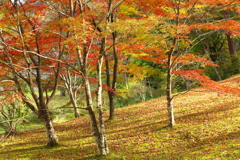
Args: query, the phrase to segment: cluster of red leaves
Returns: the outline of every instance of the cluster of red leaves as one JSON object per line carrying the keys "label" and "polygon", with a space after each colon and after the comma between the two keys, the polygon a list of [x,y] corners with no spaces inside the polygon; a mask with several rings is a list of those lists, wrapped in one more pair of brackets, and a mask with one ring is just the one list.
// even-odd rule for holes
{"label": "cluster of red leaves", "polygon": [[231,94],[235,95],[240,96],[240,88],[235,88],[227,86],[222,85],[219,83],[210,79],[210,78],[205,75],[204,74],[204,70],[200,69],[196,69],[198,70],[187,70],[183,71],[177,70],[179,71],[174,71],[173,74],[178,74],[183,76],[190,80],[196,80],[200,82],[203,87],[209,90],[211,90],[221,94]]}
{"label": "cluster of red leaves", "polygon": [[117,92],[112,88],[106,85],[107,84],[102,84],[103,89],[107,90],[108,91],[112,92],[116,94],[118,94],[118,92]]}
{"label": "cluster of red leaves", "polygon": [[145,43],[141,42],[137,42],[139,43],[131,44],[127,45],[127,46],[124,51],[130,53],[130,54],[134,54],[134,56],[138,56],[137,57],[146,61],[151,61],[158,64],[163,64],[166,59],[167,59],[167,55],[164,55],[164,50],[160,48],[153,46],[147,46]]}
{"label": "cluster of red leaves", "polygon": [[227,21],[222,21],[218,23],[212,24],[214,23],[199,23],[190,25],[189,28],[191,30],[225,30],[227,32],[231,33],[235,35],[240,35],[240,22],[235,20],[225,20]]}
{"label": "cluster of red leaves", "polygon": [[[105,84],[102,84],[103,89],[105,89],[105,90],[113,92],[117,94],[117,93],[114,89],[110,87]],[[93,77],[89,77],[89,82],[92,83],[97,84],[97,79]]]}

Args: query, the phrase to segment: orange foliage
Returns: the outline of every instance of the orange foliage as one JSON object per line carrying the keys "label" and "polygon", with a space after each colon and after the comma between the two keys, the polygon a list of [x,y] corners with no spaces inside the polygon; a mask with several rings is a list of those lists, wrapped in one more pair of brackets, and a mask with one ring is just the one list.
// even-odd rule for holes
{"label": "orange foliage", "polygon": [[196,69],[198,70],[187,70],[183,71],[177,70],[179,71],[174,71],[173,74],[176,74],[181,75],[185,77],[190,80],[196,80],[200,82],[203,87],[209,90],[211,90],[221,94],[232,94],[238,96],[240,96],[240,88],[236,88],[223,85],[217,82],[212,80],[204,74],[204,70],[200,69]]}
{"label": "orange foliage", "polygon": [[[166,28],[170,26],[174,30],[170,31],[169,30],[171,38],[166,40],[170,47],[168,49],[164,48],[160,48],[146,44],[142,42],[136,43],[128,46],[126,50],[132,53],[136,56],[147,61],[151,61],[158,64],[169,65],[165,62],[169,61],[167,54],[169,54],[169,50],[173,50],[171,57],[171,65],[172,69],[177,65],[187,65],[193,62],[201,62],[205,65],[212,66],[219,66],[205,58],[197,57],[193,54],[188,52],[191,45],[195,45],[195,42],[190,39],[190,35],[191,31],[205,31],[200,37],[204,37],[205,32],[206,35],[210,34],[214,31],[223,30],[230,33],[234,36],[240,36],[240,22],[232,19],[226,20],[223,16],[221,20],[216,20],[216,15],[212,15],[213,8],[219,11],[226,9],[237,11],[236,5],[240,2],[239,0],[222,0],[200,1],[196,0],[182,1],[174,1],[169,0],[161,1],[156,1],[152,0],[148,1],[144,0],[138,1],[127,1],[144,12],[149,15],[154,14],[158,16],[163,19],[167,19]],[[211,80],[205,75],[203,70],[186,70],[184,71],[175,71],[171,74],[178,74],[183,76],[191,80],[195,79],[200,82],[205,88],[216,91],[220,93],[231,93],[240,96],[240,89],[236,88],[233,88],[221,85],[217,82]],[[206,22],[204,19],[200,21],[196,20],[191,21],[191,18],[195,18],[195,12],[199,12],[197,16],[203,18],[207,16]],[[171,43],[174,37],[178,42],[176,43]],[[211,9],[208,13],[208,8]],[[171,21],[172,18],[175,21]],[[161,47],[161,44],[158,45]]]}

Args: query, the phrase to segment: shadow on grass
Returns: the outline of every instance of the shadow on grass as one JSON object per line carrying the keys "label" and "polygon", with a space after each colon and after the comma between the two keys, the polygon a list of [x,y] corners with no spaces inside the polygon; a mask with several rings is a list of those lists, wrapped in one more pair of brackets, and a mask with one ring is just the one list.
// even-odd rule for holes
{"label": "shadow on grass", "polygon": [[[75,159],[73,160],[82,159],[88,159],[92,157],[97,157],[96,154],[96,147],[95,145],[85,146],[67,146],[59,145],[59,147],[51,149],[44,150],[47,152],[49,152],[50,158],[55,159]],[[32,155],[31,159],[38,159],[39,157],[39,155]],[[45,159],[48,157],[44,157]]]}
{"label": "shadow on grass", "polygon": [[[46,146],[38,146],[34,147],[31,147],[19,149],[15,149],[5,152],[4,151],[0,152],[0,157],[1,155],[5,155],[14,156],[16,158],[17,158],[24,154],[30,153],[33,154],[31,153],[35,151],[33,150],[39,150],[46,149]],[[9,147],[11,146],[7,146],[5,147]]]}
{"label": "shadow on grass", "polygon": [[[126,126],[126,128],[117,130],[109,131],[108,130],[107,134],[118,134],[122,136],[126,134],[127,135],[132,135],[129,133],[133,133],[131,134],[136,135],[136,133],[141,134],[142,134],[143,131],[145,133],[153,131],[153,129],[160,125],[164,124],[165,123],[166,125],[167,121],[168,120],[163,120],[163,121],[151,123],[139,124],[137,124],[133,127],[131,127],[131,125]],[[132,122],[133,124],[136,122]],[[135,121],[138,122],[140,121]]]}
{"label": "shadow on grass", "polygon": [[75,125],[75,123],[71,124],[65,123],[68,125],[60,125],[56,124],[54,127],[57,132],[67,131],[79,129],[85,128],[89,128],[90,124],[90,122],[84,123],[78,123],[77,121]]}
{"label": "shadow on grass", "polygon": [[17,136],[24,136],[28,134],[29,134],[33,135],[32,134],[45,133],[46,132],[44,128],[42,127],[37,128],[28,130],[26,130],[19,132],[16,133]]}
{"label": "shadow on grass", "polygon": [[151,131],[161,131],[165,129],[174,129],[174,127],[170,125],[167,125],[163,126],[159,128],[154,129]]}
{"label": "shadow on grass", "polygon": [[[19,149],[15,149],[5,152],[4,151],[0,152],[0,158],[2,154],[4,158],[7,154],[9,159],[13,158],[16,159],[20,158],[35,159],[45,159],[49,158],[56,159],[63,159],[67,158],[72,159],[72,158],[77,159],[81,157],[83,157],[83,155],[92,155],[90,154],[94,153],[94,146],[80,147],[64,145],[60,144],[60,145],[53,147],[41,146],[31,147]],[[80,153],[83,151],[85,151],[85,153]]]}
{"label": "shadow on grass", "polygon": [[85,158],[80,158],[76,160],[104,160],[108,157],[110,156],[103,156],[97,155],[93,155]]}
{"label": "shadow on grass", "polygon": [[79,135],[75,135],[74,137],[66,136],[61,137],[63,136],[59,136],[60,141],[65,142],[65,141],[69,141],[80,140],[78,141],[83,140],[88,138],[92,138],[94,136],[90,135],[83,136]]}
{"label": "shadow on grass", "polygon": [[[235,109],[239,107],[240,106],[235,105],[231,106],[225,105],[219,105],[221,106],[214,107],[207,110],[201,112],[193,113],[186,115],[178,117],[176,117],[176,118],[178,122],[191,121],[208,120],[214,118],[211,114],[217,113],[219,112],[223,112],[229,110]],[[225,118],[224,115],[223,118]]]}
{"label": "shadow on grass", "polygon": [[240,131],[236,131],[238,132],[232,132],[225,134],[221,134],[221,135],[210,138],[205,139],[201,140],[191,143],[186,147],[191,148],[193,148],[197,147],[195,148],[201,147],[205,145],[211,145],[216,144],[222,141],[225,141],[231,139],[236,139],[236,140],[240,138]]}

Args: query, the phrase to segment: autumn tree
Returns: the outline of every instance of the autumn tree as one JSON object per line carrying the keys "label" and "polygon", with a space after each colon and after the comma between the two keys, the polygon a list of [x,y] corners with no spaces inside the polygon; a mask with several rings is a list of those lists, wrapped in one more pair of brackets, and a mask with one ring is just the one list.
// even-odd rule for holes
{"label": "autumn tree", "polygon": [[[76,73],[82,80],[82,86],[85,90],[86,104],[86,108],[80,108],[86,110],[89,114],[91,130],[98,149],[98,154],[105,155],[109,153],[105,132],[104,119],[103,121],[102,98],[103,86],[102,77],[103,63],[107,53],[115,44],[112,45],[108,43],[109,38],[113,33],[107,29],[112,17],[112,15],[121,3],[121,1],[115,1],[111,0],[107,1],[89,1],[71,0],[69,1],[50,1],[46,4],[51,8],[51,10],[61,16],[58,23],[62,27],[64,31],[61,35],[65,38],[63,42],[65,49],[64,55],[68,58],[64,60],[64,64],[72,67],[71,71]],[[74,65],[71,63],[74,62]]]}
{"label": "autumn tree", "polygon": [[[59,75],[61,69],[59,61],[60,61],[64,49],[61,43],[62,37],[54,33],[56,31],[61,33],[61,29],[53,23],[59,15],[53,15],[46,5],[40,1],[36,2],[31,0],[27,1],[13,0],[15,1],[8,0],[10,1],[2,1],[1,6],[1,21],[0,28],[1,64],[5,67],[9,67],[9,71],[4,74],[8,79],[14,81],[18,91],[21,95],[21,97],[25,104],[36,114],[41,118],[45,126],[48,140],[47,145],[50,146],[54,146],[58,145],[58,138],[54,130],[49,111],[49,104],[55,93],[58,85]],[[29,98],[25,88],[26,86],[32,96]],[[49,33],[49,30],[54,31]]]}
{"label": "autumn tree", "polygon": [[[238,37],[235,33],[233,34],[234,31],[230,29],[232,27],[228,26],[230,27],[224,27],[224,28],[209,36],[201,42],[195,50],[197,52],[205,54],[205,56],[208,56],[210,60],[219,65],[219,67],[212,67],[212,69],[211,70],[209,66],[206,73],[216,80],[219,80],[227,78],[232,75],[235,74],[239,73],[239,58],[237,52],[237,42],[236,44]],[[224,6],[220,5],[213,5],[208,8],[208,14],[211,18],[213,20],[218,21],[218,20],[222,21],[222,20],[226,21],[230,20],[239,21],[239,16],[238,9],[239,5],[233,1],[232,2],[231,7]],[[203,23],[207,20],[205,19],[201,19],[202,23]]]}
{"label": "autumn tree", "polygon": [[[239,35],[238,21],[223,18],[220,20],[216,20],[212,14],[212,10],[208,10],[213,8],[217,10],[222,10],[226,8],[231,9],[236,9],[235,6],[240,1],[206,1],[206,2],[195,0],[188,0],[184,1],[176,0],[171,1],[163,1],[159,2],[155,1],[129,1],[133,7],[138,7],[138,19],[142,20],[143,22],[148,20],[145,26],[147,28],[141,33],[145,33],[134,37],[135,43],[132,40],[132,51],[136,53],[138,57],[160,64],[167,68],[167,82],[166,89],[169,124],[172,127],[175,123],[173,101],[174,95],[172,93],[172,79],[174,75],[179,74],[188,78],[189,79],[195,79],[201,82],[201,84],[210,89],[217,91],[218,85],[204,76],[204,72],[198,69],[192,70],[178,70],[185,66],[190,66],[197,62],[201,62],[205,65],[210,65],[214,66],[214,64],[206,59],[198,57],[191,53],[194,47],[204,39],[210,35],[220,30],[227,30],[230,34]],[[145,42],[140,44],[139,39]],[[216,86],[211,88],[209,84]],[[191,36],[194,32],[195,36]],[[149,24],[152,24],[152,28]]]}
{"label": "autumn tree", "polygon": [[[60,75],[63,82],[63,85],[67,92],[70,98],[70,104],[72,104],[74,110],[74,114],[75,118],[80,117],[79,109],[78,105],[78,101],[82,98],[82,77],[81,77],[77,74],[73,72],[68,68],[66,68],[66,72],[65,73],[61,73],[61,75]],[[66,107],[62,107],[60,108],[64,108]],[[68,102],[66,105],[69,104]]]}
{"label": "autumn tree", "polygon": [[[115,29],[111,34],[112,51],[110,52],[105,52],[105,57],[106,75],[106,83],[108,87],[109,111],[109,120],[115,119],[114,118],[114,113],[115,106],[114,104],[116,91],[116,87],[118,71],[118,64],[119,58],[117,45],[118,41],[118,33]],[[108,23],[112,23],[116,22],[118,11],[115,9],[110,15],[108,18]],[[113,59],[113,69],[110,68],[110,57],[114,58]],[[108,6],[111,7],[113,6]],[[112,71],[112,75],[111,73]]]}

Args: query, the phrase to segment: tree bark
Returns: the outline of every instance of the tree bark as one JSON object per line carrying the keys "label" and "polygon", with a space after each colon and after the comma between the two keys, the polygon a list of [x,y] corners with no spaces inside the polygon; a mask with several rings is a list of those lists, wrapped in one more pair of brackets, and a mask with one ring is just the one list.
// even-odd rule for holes
{"label": "tree bark", "polygon": [[[71,82],[70,80],[68,85],[67,83],[66,85],[68,89],[68,91],[70,98],[72,104],[74,109],[74,114],[75,118],[80,117],[80,116],[77,106],[78,108],[77,104],[77,100],[76,96],[77,96],[75,92],[74,94],[72,90],[73,88],[72,84],[71,86]],[[68,75],[69,77],[67,78],[71,79],[70,75]]]}
{"label": "tree bark", "polygon": [[100,155],[107,155],[109,152],[105,134],[105,128],[103,119],[102,100],[102,76],[101,78],[102,71],[103,55],[104,57],[106,39],[104,38],[102,38],[101,42],[101,47],[97,63],[97,105],[98,117],[98,121],[97,119],[93,109],[93,101],[91,93],[91,88],[90,86],[88,74],[87,75],[86,60],[84,63],[81,68],[82,68],[83,77],[85,87],[86,99],[87,105],[87,109],[89,114],[91,127],[93,136],[96,144],[97,146],[99,156]]}
{"label": "tree bark", "polygon": [[[102,102],[102,76],[101,78],[102,73],[101,68],[102,68],[103,56],[100,55],[97,68],[98,89],[97,92],[97,105],[98,113],[99,131],[99,141],[101,142],[98,142],[99,148],[99,154],[102,155],[106,155],[110,152],[109,151],[105,134],[105,129],[103,117]],[[105,40],[103,40],[103,46],[105,46]],[[103,51],[105,50],[104,48]]]}
{"label": "tree bark", "polygon": [[234,56],[237,55],[236,49],[236,45],[233,38],[232,38],[230,33],[226,33],[227,41],[228,41],[228,45],[230,56]]}
{"label": "tree bark", "polygon": [[[117,43],[117,33],[118,35],[117,31],[113,31],[111,35],[112,35],[113,45],[113,51],[114,63],[113,72],[112,79],[111,77],[109,66],[109,61],[110,60],[106,59],[106,67],[107,83],[108,87],[112,88],[114,92],[116,90],[116,86],[118,70],[118,59],[116,43]],[[113,120],[114,118],[114,113],[115,107],[114,105],[115,93],[111,91],[108,91],[109,103],[109,120]],[[117,13],[112,12],[108,18],[107,24],[109,22],[113,23],[116,22],[116,15]],[[109,11],[112,10],[112,5],[113,1],[111,0],[109,2],[109,7],[108,9]],[[111,78],[112,80],[112,82],[111,83]]]}
{"label": "tree bark", "polygon": [[114,69],[112,77],[112,84],[111,81],[111,76],[109,66],[109,61],[107,58],[105,62],[106,62],[106,67],[107,83],[108,87],[111,87],[113,91],[108,90],[109,106],[109,120],[113,120],[114,118],[115,107],[114,104],[115,94],[116,93],[112,92],[116,90],[117,74],[118,62],[118,57],[116,53],[115,52],[114,50]]}
{"label": "tree bark", "polygon": [[70,96],[70,98],[74,108],[74,114],[75,118],[80,117],[80,116],[77,106],[78,108],[76,101],[77,100],[72,99],[74,98]]}
{"label": "tree bark", "polygon": [[99,119],[100,121],[98,122],[94,112],[93,110],[93,106],[92,102],[93,100],[91,94],[90,85],[87,77],[84,78],[85,87],[86,97],[88,113],[89,113],[90,123],[93,136],[94,139],[97,146],[99,156],[100,155],[107,155],[109,152],[104,131],[104,127],[102,119],[102,110],[99,110],[98,108],[99,115]]}
{"label": "tree bark", "polygon": [[66,95],[66,91],[63,89],[61,89],[60,92],[60,96],[61,96],[65,97]]}
{"label": "tree bark", "polygon": [[173,100],[172,91],[172,71],[174,66],[173,65],[173,55],[176,45],[177,47],[178,39],[176,38],[174,38],[173,43],[173,45],[168,53],[168,57],[167,66],[168,67],[167,74],[167,86],[166,90],[167,100],[167,106],[169,122],[169,126],[172,127],[173,127],[175,123],[174,112]]}
{"label": "tree bark", "polygon": [[182,77],[182,78],[185,84],[187,90],[189,91],[191,88],[191,83],[188,79],[183,76]]}
{"label": "tree bark", "polygon": [[[78,99],[77,97],[78,87],[76,90],[75,86],[76,88],[76,81],[80,81],[76,79],[76,75],[71,75],[69,70],[67,70],[67,75],[61,75],[62,80],[64,81],[65,87],[70,98],[70,101],[73,106],[74,110],[74,114],[75,118],[80,117],[80,116],[77,106],[78,108],[77,103]],[[71,78],[74,77],[74,79]]]}
{"label": "tree bark", "polygon": [[[113,75],[112,86],[111,83],[111,76],[109,66],[109,60],[107,59],[105,60],[106,64],[106,70],[107,82],[107,86],[112,88],[114,91],[116,88],[116,77],[118,77],[114,74],[118,74],[114,71]],[[108,91],[109,107],[109,120],[113,120],[114,118],[114,109],[115,111],[114,101],[115,93],[109,90]],[[115,64],[114,66],[114,70],[115,70]],[[116,65],[116,62],[115,63]]]}
{"label": "tree bark", "polygon": [[52,147],[57,146],[58,144],[58,138],[56,134],[55,133],[52,122],[48,109],[45,106],[42,110],[41,108],[40,111],[39,110],[41,117],[41,118],[43,121],[45,126],[47,138],[48,139],[47,146]]}
{"label": "tree bark", "polygon": [[115,115],[115,110],[114,101],[115,93],[114,93],[110,91],[108,91],[109,101],[109,120],[113,120]]}
{"label": "tree bark", "polygon": [[[228,45],[230,56],[233,56],[237,54],[236,49],[236,45],[233,38],[231,36],[233,35],[230,33],[226,33],[227,41],[228,41]],[[223,13],[226,20],[229,20],[231,18],[230,11],[231,10],[226,9],[228,10],[224,10]]]}
{"label": "tree bark", "polygon": [[[213,63],[214,63],[210,55],[209,51],[205,45],[206,44],[202,43],[203,51],[209,58],[209,60]],[[215,67],[217,66],[212,66],[220,81],[222,80],[222,78],[217,68]]]}
{"label": "tree bark", "polygon": [[[117,90],[116,89],[117,78],[118,70],[118,58],[116,45],[117,37],[117,32],[113,32],[115,33],[112,33],[113,39],[113,45],[114,61],[114,68],[113,72],[112,87],[113,91]],[[110,105],[109,103],[110,110],[110,114],[109,118],[110,120],[114,119],[115,114],[113,113],[115,113],[114,109],[115,111],[114,101],[115,97],[115,93],[111,91],[109,91],[109,98],[110,102],[109,100]]]}
{"label": "tree bark", "polygon": [[174,115],[174,109],[172,99],[173,101],[172,92],[172,70],[171,66],[172,56],[170,52],[168,56],[169,57],[168,60],[168,66],[167,81],[167,87],[166,91],[167,97],[167,106],[168,114],[169,122],[169,126],[172,126],[170,127],[174,126],[175,122]]}

